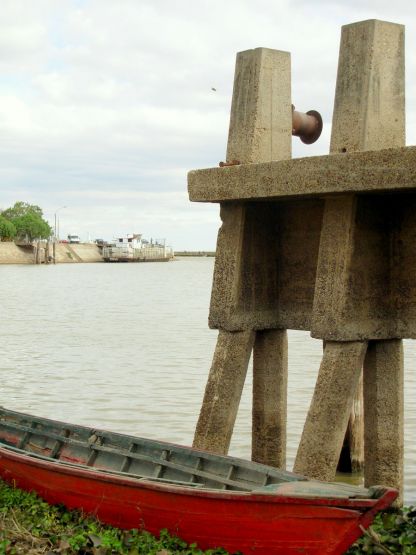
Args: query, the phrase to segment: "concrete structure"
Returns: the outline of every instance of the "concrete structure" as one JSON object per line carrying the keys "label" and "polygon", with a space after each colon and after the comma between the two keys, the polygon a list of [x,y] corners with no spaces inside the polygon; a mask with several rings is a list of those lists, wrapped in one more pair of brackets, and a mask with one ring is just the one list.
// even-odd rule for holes
{"label": "concrete structure", "polygon": [[[251,350],[254,345],[254,396],[252,459],[261,462],[272,462],[278,466],[285,466],[286,448],[287,339],[285,330],[263,331],[260,335],[251,333],[253,326],[245,333],[239,325],[236,330],[227,331],[227,326],[219,326],[221,329],[193,445],[223,453],[227,452],[239,404]],[[227,151],[227,161],[238,160],[244,163],[256,163],[291,158],[292,113],[290,71],[290,55],[286,52],[259,48],[239,53],[237,58]],[[224,307],[228,310],[240,301],[250,298],[252,276],[267,287],[270,283],[267,273],[272,268],[263,244],[264,235],[258,236],[264,228],[253,223],[258,213],[254,215],[249,206],[240,203],[221,206],[221,216],[223,223],[218,239],[211,307]],[[256,261],[264,254],[256,273],[252,272],[246,256],[251,248],[257,252],[251,260]],[[233,282],[239,279],[242,270],[246,278],[239,281],[249,286],[244,292],[233,286]],[[270,391],[276,393],[272,403],[267,402],[264,393]],[[259,240],[255,243],[254,233]]]}
{"label": "concrete structure", "polygon": [[[367,485],[381,482],[401,488],[403,456],[403,362],[400,339],[416,336],[416,283],[414,279],[416,254],[416,147],[404,147],[404,29],[399,25],[373,20],[343,26],[331,141],[331,155],[290,161],[290,73],[286,53],[260,49],[238,55],[226,161],[240,160],[240,165],[189,172],[188,186],[191,200],[221,203],[222,226],[219,233],[209,323],[220,335],[195,436],[195,445],[225,452],[240,395],[221,388],[219,375],[230,382],[238,365],[237,392],[254,332],[254,374],[253,456],[258,460],[284,465],[285,403],[285,374],[286,370],[285,329],[303,329],[326,343],[315,391],[296,458],[295,470],[320,479],[333,479],[363,363],[365,368],[364,384],[365,412],[365,479]],[[274,85],[278,94],[269,94]]]}
{"label": "concrete structure", "polygon": [[[100,250],[97,245],[91,244],[77,244],[71,245],[64,243],[58,243],[56,246],[56,263],[63,263],[92,262],[103,262]],[[14,242],[0,242],[0,264],[35,264],[35,252],[31,249],[17,246]],[[49,252],[52,256],[52,245]],[[44,258],[44,251],[42,247],[43,256]]]}

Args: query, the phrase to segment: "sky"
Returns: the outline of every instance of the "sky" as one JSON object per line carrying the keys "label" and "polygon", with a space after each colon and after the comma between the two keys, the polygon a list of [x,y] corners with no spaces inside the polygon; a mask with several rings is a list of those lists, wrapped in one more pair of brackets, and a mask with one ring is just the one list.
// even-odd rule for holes
{"label": "sky", "polygon": [[318,110],[323,116],[324,130],[318,143],[308,146],[293,138],[293,157],[328,154],[341,25],[368,19],[380,19],[406,25],[406,89],[407,145],[416,143],[416,5],[409,0],[227,0],[1,0],[0,21],[0,210],[20,201],[40,205],[52,227],[57,220],[61,239],[70,233],[80,235],[83,240],[102,238],[107,240],[130,233],[142,233],[145,238],[164,239],[176,250],[214,250],[220,222],[217,204],[190,203],[187,192],[187,171],[214,166],[225,159],[236,52],[262,46],[291,52],[292,78],[292,100],[299,111]]}

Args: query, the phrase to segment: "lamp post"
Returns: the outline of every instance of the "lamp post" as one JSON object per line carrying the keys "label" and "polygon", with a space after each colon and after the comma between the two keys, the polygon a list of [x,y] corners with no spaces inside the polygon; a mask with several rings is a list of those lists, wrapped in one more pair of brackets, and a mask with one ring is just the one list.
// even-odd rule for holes
{"label": "lamp post", "polygon": [[54,227],[55,243],[57,239],[60,239],[57,236],[57,215],[58,211],[62,209],[67,208],[66,206],[62,206],[55,211],[54,216]]}
{"label": "lamp post", "polygon": [[56,263],[56,245],[57,239],[60,239],[57,236],[57,215],[58,211],[62,209],[67,208],[66,206],[61,206],[55,211],[54,216],[54,232],[53,251],[53,260],[55,265]]}

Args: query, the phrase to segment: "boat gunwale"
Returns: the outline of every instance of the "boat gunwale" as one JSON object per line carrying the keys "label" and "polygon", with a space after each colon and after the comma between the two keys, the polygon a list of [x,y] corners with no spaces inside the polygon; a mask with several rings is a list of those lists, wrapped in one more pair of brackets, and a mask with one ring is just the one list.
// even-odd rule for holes
{"label": "boat gunwale", "polygon": [[[242,468],[262,472],[271,476],[281,478],[283,483],[295,481],[310,481],[305,476],[281,469],[276,468],[260,463],[232,456],[216,454],[205,450],[186,446],[161,440],[157,440],[140,436],[136,436],[80,424],[75,424],[33,415],[26,413],[10,410],[0,406],[0,429],[3,423],[13,428],[13,424],[4,420],[4,416],[11,415],[15,415],[20,418],[25,417],[31,421],[50,426],[55,425],[63,429],[70,429],[75,432],[82,430],[89,433],[91,435],[117,437],[131,440],[138,444],[142,443],[161,449],[169,449],[203,458],[209,461],[218,461],[225,462],[230,465],[240,466]],[[64,443],[77,445],[78,444],[87,445],[88,441],[76,440],[71,438],[67,438],[62,435],[58,440]],[[36,435],[49,434],[40,429],[33,428],[27,431]],[[192,474],[192,469],[190,468],[188,473]],[[22,450],[28,453],[30,451]]]}

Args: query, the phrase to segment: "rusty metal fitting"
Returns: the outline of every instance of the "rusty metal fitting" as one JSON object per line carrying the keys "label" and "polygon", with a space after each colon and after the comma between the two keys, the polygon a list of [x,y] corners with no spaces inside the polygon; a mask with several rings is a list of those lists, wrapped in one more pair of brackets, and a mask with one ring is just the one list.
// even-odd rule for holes
{"label": "rusty metal fitting", "polygon": [[322,116],[316,110],[311,110],[305,113],[296,111],[294,105],[292,105],[292,135],[300,138],[303,143],[307,144],[311,144],[318,140],[321,134],[323,126]]}
{"label": "rusty metal fitting", "polygon": [[222,167],[238,165],[242,164],[241,163],[241,162],[237,160],[233,160],[229,162],[222,162],[224,161],[219,162],[219,166]]}

